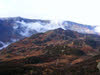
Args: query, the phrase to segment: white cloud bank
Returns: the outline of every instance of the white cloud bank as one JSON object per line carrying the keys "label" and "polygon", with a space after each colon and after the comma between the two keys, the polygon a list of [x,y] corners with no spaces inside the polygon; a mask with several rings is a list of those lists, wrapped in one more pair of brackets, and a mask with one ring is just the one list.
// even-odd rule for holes
{"label": "white cloud bank", "polygon": [[[32,23],[34,22],[30,23],[27,23],[23,21],[18,21],[15,23],[19,23],[22,30],[23,31],[18,32],[23,36],[27,37],[31,36],[34,32],[35,31],[38,33],[43,32],[45,32],[49,30],[53,30],[59,28],[66,29],[63,27],[65,26],[61,24],[61,23],[53,21],[50,21],[50,23],[45,23],[43,24],[39,22]],[[15,25],[13,28],[16,30],[19,26],[16,24]],[[29,32],[32,31],[33,33]],[[33,30],[34,30],[34,31],[33,31]]]}
{"label": "white cloud bank", "polygon": [[100,26],[97,26],[95,29],[96,32],[100,33]]}

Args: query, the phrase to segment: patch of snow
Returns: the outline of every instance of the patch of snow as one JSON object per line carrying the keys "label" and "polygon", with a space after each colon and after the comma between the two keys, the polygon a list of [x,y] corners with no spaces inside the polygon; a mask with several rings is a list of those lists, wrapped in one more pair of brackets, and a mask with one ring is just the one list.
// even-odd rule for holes
{"label": "patch of snow", "polygon": [[7,46],[11,44],[9,42],[5,43],[1,41],[0,42],[0,43],[4,46],[0,47],[0,50],[7,47]]}

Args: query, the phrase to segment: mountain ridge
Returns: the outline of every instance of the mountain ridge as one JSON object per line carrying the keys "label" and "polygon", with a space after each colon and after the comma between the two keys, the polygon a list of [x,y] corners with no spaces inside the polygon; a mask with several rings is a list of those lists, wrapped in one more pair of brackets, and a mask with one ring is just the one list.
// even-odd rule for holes
{"label": "mountain ridge", "polygon": [[92,26],[80,24],[74,22],[68,21],[64,21],[56,23],[54,21],[48,20],[34,19],[30,19],[19,17],[9,17],[7,18],[1,18],[0,21],[0,31],[2,36],[0,37],[0,41],[4,43],[4,45],[1,43],[0,44],[1,44],[4,46],[0,47],[3,48],[10,44],[11,43],[12,43],[21,39],[26,38],[24,37],[29,37],[34,34],[43,32],[43,33],[49,30],[53,30],[59,28],[61,28],[65,30],[71,30],[86,34],[95,34],[99,35],[97,34],[99,33],[95,32],[95,28],[97,27],[93,26]]}

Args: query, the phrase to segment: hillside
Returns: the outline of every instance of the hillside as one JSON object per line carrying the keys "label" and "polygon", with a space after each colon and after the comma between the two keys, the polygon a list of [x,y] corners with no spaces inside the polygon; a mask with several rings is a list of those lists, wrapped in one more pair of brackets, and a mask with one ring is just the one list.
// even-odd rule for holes
{"label": "hillside", "polygon": [[[66,75],[66,73],[69,73],[69,75],[73,75],[73,73],[78,73],[78,70],[80,74],[81,72],[81,67],[78,65],[82,65],[82,66],[86,64],[88,69],[92,69],[92,68],[87,66],[94,63],[96,64],[94,65],[92,66],[95,67],[97,63],[96,63],[97,57],[94,61],[95,56],[99,54],[100,48],[100,36],[92,34],[85,34],[79,33],[75,31],[68,30],[64,30],[60,28],[59,29],[51,30],[44,33],[40,33],[32,35],[31,37],[25,38],[24,39],[17,42],[13,43],[6,48],[0,51],[0,57],[1,65],[0,71],[1,69],[1,74],[5,72],[3,71],[6,71],[6,73],[11,75],[22,74],[20,75],[27,73],[25,74],[29,74],[31,70],[32,72],[32,74],[35,75],[34,73],[36,72],[36,75],[41,75],[39,74],[47,75],[42,73],[47,73],[48,71],[53,72],[48,75],[56,75],[54,74],[57,73],[57,75],[59,75],[58,73],[60,73],[64,75]],[[76,71],[75,67],[78,67],[77,71]],[[87,73],[85,69],[83,72]],[[88,65],[88,62],[92,62],[90,63]],[[92,70],[94,74],[94,69]],[[72,69],[74,72],[72,72],[71,73]],[[98,71],[98,69],[95,70]],[[43,71],[47,70],[46,71],[46,72]],[[17,70],[16,72],[14,71]],[[69,71],[64,71],[67,70]],[[93,62],[92,60],[93,58]],[[99,60],[99,57],[98,58]],[[80,64],[77,64],[78,63]],[[60,72],[57,72],[58,71]]]}
{"label": "hillside", "polygon": [[[17,67],[13,65],[15,64],[22,65],[26,70],[29,68],[24,67],[26,65],[31,66],[29,65],[39,67],[44,66],[46,65],[47,67],[51,65],[57,65],[53,67],[56,68],[59,67],[58,69],[59,71],[60,69],[60,68],[64,68],[64,65],[74,65],[74,64],[82,62],[91,58],[99,53],[99,48],[100,50],[99,43],[100,39],[99,41],[100,36],[91,34],[82,34],[74,31],[68,30],[64,30],[60,28],[58,29],[49,31],[45,33],[41,33],[30,36],[32,37],[26,38],[10,45],[6,48],[1,51],[0,52],[0,59],[2,64],[0,65],[3,66],[3,64],[7,64],[7,62],[9,67],[11,68],[11,66],[12,66],[12,68]],[[5,66],[4,71],[7,69]],[[32,67],[29,69],[29,71],[32,68]],[[16,66],[19,68],[21,67]],[[44,69],[46,68],[44,67],[43,67]],[[60,67],[59,66],[63,65]],[[11,71],[14,69],[10,70]],[[11,65],[10,67],[9,65]],[[38,68],[37,69],[38,71]]]}
{"label": "hillside", "polygon": [[64,30],[60,28],[58,29],[49,31],[45,33],[41,33],[30,36],[32,37],[26,38],[10,45],[6,48],[1,51],[0,52],[1,59],[5,58],[9,59],[9,57],[12,58],[16,57],[17,59],[17,55],[19,59],[19,56],[23,58],[24,57],[30,56],[34,56],[38,55],[43,54],[44,49],[49,46],[54,47],[52,46],[60,45],[64,46],[63,45],[73,48],[77,48],[81,50],[87,54],[87,55],[91,55],[93,54],[95,55],[98,51],[99,53],[100,45],[99,47],[100,43],[100,36],[91,34],[82,34],[74,31],[68,30]]}

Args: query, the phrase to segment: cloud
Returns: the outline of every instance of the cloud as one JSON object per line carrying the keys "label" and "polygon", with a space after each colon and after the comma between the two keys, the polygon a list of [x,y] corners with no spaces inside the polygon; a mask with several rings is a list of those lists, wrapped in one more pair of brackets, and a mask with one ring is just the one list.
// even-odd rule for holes
{"label": "cloud", "polygon": [[[58,28],[62,28],[65,29],[64,26],[63,24],[62,26],[62,21],[59,22],[55,21],[50,21],[50,23],[46,23],[40,22],[39,21],[35,22],[27,23],[23,21],[17,21],[15,25],[13,27],[16,32],[18,30],[19,31],[20,35],[25,36],[23,37],[28,37],[32,35],[33,34],[38,33],[45,32],[49,30],[53,30]],[[20,32],[18,29],[20,28]]]}
{"label": "cloud", "polygon": [[97,26],[95,29],[95,31],[100,33],[100,26]]}

